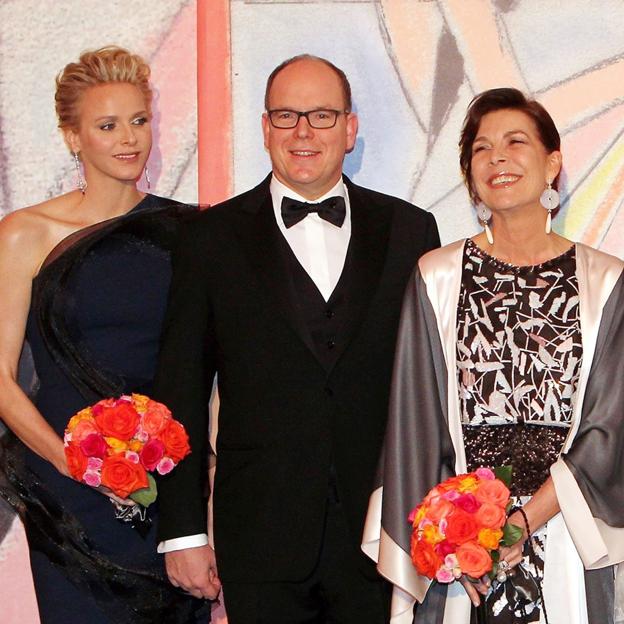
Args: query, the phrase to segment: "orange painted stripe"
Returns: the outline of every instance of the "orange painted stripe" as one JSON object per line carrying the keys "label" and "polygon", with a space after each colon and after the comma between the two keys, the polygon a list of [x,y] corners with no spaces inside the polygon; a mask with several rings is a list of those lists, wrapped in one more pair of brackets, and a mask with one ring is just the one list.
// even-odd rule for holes
{"label": "orange painted stripe", "polygon": [[232,136],[231,81],[230,18],[230,0],[197,0],[197,73],[198,95],[198,193],[200,204],[214,204],[229,198],[232,193]]}

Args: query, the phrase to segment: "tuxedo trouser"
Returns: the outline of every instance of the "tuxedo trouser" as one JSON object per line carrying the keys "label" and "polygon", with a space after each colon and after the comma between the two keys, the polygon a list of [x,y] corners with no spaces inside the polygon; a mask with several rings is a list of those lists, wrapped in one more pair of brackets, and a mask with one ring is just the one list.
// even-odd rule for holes
{"label": "tuxedo trouser", "polygon": [[324,534],[317,564],[309,577],[302,582],[274,582],[240,583],[223,581],[223,596],[229,624],[386,624],[389,619],[390,586],[375,571],[374,564],[358,551],[349,535],[343,508],[340,502],[329,499]]}

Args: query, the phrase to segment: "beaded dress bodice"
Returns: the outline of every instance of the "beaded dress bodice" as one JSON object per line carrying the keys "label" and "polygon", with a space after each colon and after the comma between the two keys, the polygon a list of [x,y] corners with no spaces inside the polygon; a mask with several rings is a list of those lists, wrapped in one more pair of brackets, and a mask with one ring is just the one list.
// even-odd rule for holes
{"label": "beaded dress bodice", "polygon": [[468,466],[470,470],[481,465],[512,465],[514,469],[513,493],[519,495],[532,494],[547,478],[549,468],[558,456],[572,422],[574,398],[582,357],[575,247],[541,265],[517,267],[497,260],[468,240],[464,249],[461,290],[458,306],[457,369],[461,416]]}

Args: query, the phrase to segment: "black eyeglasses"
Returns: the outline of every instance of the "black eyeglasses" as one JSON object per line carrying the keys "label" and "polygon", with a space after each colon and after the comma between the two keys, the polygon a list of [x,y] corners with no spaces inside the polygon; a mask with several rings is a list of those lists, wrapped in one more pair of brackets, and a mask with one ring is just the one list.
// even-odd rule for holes
{"label": "black eyeglasses", "polygon": [[291,129],[296,127],[301,117],[305,117],[310,127],[317,129],[328,129],[335,126],[339,115],[344,114],[348,114],[349,111],[343,111],[328,109],[319,109],[308,111],[298,111],[277,109],[267,111],[268,116],[272,125],[276,128],[283,129]]}

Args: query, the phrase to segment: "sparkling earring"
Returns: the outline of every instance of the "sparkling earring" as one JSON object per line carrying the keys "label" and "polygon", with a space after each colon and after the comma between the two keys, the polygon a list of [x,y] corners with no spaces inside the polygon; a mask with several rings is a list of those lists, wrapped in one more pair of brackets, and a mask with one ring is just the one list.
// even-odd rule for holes
{"label": "sparkling earring", "polygon": [[540,203],[548,212],[545,228],[546,234],[550,234],[552,227],[552,211],[559,206],[560,201],[558,192],[552,188],[552,184],[549,180],[547,183],[547,187],[540,196]]}
{"label": "sparkling earring", "polygon": [[86,190],[87,184],[83,177],[80,165],[80,160],[77,152],[74,151],[73,154],[74,162],[77,174],[77,184],[78,188],[84,196]]}
{"label": "sparkling earring", "polygon": [[494,244],[493,234],[489,226],[489,222],[492,216],[492,212],[483,202],[479,202],[477,206],[477,213],[478,217],[484,228],[486,235],[486,237],[490,245]]}
{"label": "sparkling earring", "polygon": [[150,190],[151,188],[151,182],[147,165],[144,168],[144,174],[147,186],[147,189]]}

